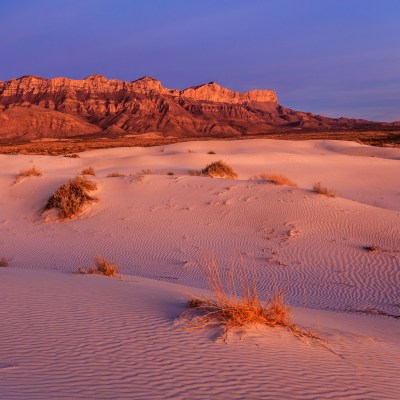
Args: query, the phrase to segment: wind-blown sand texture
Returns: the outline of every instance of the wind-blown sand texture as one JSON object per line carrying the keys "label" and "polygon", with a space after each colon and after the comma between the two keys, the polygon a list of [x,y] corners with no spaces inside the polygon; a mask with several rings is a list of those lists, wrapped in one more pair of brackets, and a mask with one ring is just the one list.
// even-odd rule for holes
{"label": "wind-blown sand texture", "polygon": [[[312,399],[335,398],[364,399],[396,399],[400,390],[400,320],[400,238],[400,149],[376,148],[350,142],[320,141],[295,142],[271,140],[191,142],[148,148],[118,148],[81,153],[79,158],[0,155],[0,256],[9,260],[9,266],[0,270],[0,399],[83,398],[87,399],[170,398],[262,399],[267,398]],[[302,342],[281,328],[252,328],[241,340],[233,332],[227,344],[217,339],[217,329],[185,331],[177,320],[191,294],[205,293],[206,282],[195,263],[211,251],[222,268],[228,268],[232,255],[256,265],[259,290],[264,297],[275,288],[283,289],[294,309],[295,321],[326,339],[331,352],[312,342]],[[96,170],[97,202],[89,205],[77,218],[59,222],[51,212],[39,214],[54,190],[89,166]],[[124,279],[116,280],[100,276],[71,274],[81,267],[89,267],[98,254],[116,263]],[[199,170],[216,160],[225,160],[239,176],[237,180],[217,179],[190,175],[189,170]],[[287,175],[298,187],[280,186],[250,178],[265,173]],[[15,184],[16,173],[33,165],[43,172],[41,179],[27,178]],[[312,186],[318,181],[336,192],[336,199],[312,193]],[[106,176],[116,171],[126,176],[112,178]],[[367,246],[376,246],[376,251],[368,251]],[[149,168],[153,174],[140,174]]]}

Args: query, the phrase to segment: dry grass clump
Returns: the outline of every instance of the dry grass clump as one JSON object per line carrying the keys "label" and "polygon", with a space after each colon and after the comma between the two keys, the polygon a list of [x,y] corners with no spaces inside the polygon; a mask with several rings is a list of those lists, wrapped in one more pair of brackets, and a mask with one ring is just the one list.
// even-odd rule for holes
{"label": "dry grass clump", "polygon": [[141,172],[143,175],[151,175],[153,173],[151,169],[142,169]]}
{"label": "dry grass clump", "polygon": [[223,178],[234,179],[238,177],[238,175],[233,171],[232,167],[227,164],[224,161],[220,160],[219,161],[213,162],[209,164],[203,169],[201,171],[201,175],[208,176],[214,178]]}
{"label": "dry grass clump", "polygon": [[83,169],[81,173],[83,175],[87,175],[96,176],[96,175],[95,171],[93,167],[89,167],[84,169]]}
{"label": "dry grass clump", "polygon": [[6,258],[2,257],[0,259],[0,267],[8,267],[9,263],[9,262]]}
{"label": "dry grass clump", "polygon": [[15,182],[19,182],[21,180],[26,177],[34,176],[39,177],[43,175],[42,171],[38,169],[34,166],[31,167],[27,169],[24,169],[20,170],[16,178]]}
{"label": "dry grass clump", "polygon": [[320,194],[324,195],[328,197],[335,198],[336,196],[336,195],[335,191],[331,190],[326,187],[322,186],[320,182],[318,182],[314,184],[313,189],[314,192]]}
{"label": "dry grass clump", "polygon": [[85,205],[90,202],[98,200],[87,193],[97,189],[97,184],[85,177],[79,176],[74,179],[59,187],[48,200],[44,209],[45,211],[53,208],[57,208],[59,218],[64,219],[70,218],[80,213]]}
{"label": "dry grass clump", "polygon": [[284,185],[289,186],[293,186],[293,187],[297,186],[297,184],[286,176],[285,175],[277,174],[271,174],[263,173],[258,176],[254,177],[254,179],[264,181],[268,181],[276,185],[282,186]]}
{"label": "dry grass clump", "polygon": [[112,178],[123,177],[127,176],[125,174],[118,172],[115,172],[107,174],[107,177]]}
{"label": "dry grass clump", "polygon": [[78,271],[78,273],[83,274],[92,274],[103,275],[109,277],[120,278],[119,274],[118,273],[118,268],[116,265],[109,262],[104,258],[102,257],[96,257],[95,260],[95,265],[86,270],[87,269],[81,268]]}
{"label": "dry grass clump", "polygon": [[201,328],[209,326],[221,326],[223,330],[223,336],[227,339],[227,334],[234,329],[242,330],[259,325],[265,325],[271,327],[281,326],[287,329],[299,338],[305,337],[318,338],[316,335],[299,327],[294,323],[289,306],[283,299],[283,292],[277,292],[265,301],[260,300],[256,287],[256,279],[255,268],[252,274],[245,266],[239,271],[235,269],[233,263],[224,281],[220,268],[211,255],[202,263],[198,264],[206,278],[212,293],[211,297],[194,297],[188,301],[188,308],[180,316],[189,328]]}

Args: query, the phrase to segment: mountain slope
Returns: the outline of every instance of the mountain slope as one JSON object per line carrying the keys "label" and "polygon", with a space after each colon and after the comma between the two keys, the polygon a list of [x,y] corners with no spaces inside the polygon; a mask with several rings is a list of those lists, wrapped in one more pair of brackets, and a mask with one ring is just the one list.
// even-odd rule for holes
{"label": "mountain slope", "polygon": [[95,134],[108,136],[152,132],[157,132],[165,136],[189,137],[202,136],[216,136],[233,137],[241,135],[256,135],[278,130],[284,131],[292,129],[344,130],[367,126],[377,128],[390,125],[346,118],[335,119],[309,113],[295,111],[284,107],[278,103],[276,93],[272,90],[254,90],[242,93],[229,90],[214,82],[181,90],[169,89],[163,87],[160,81],[149,77],[144,77],[132,82],[110,80],[100,75],[94,75],[82,80],[75,80],[64,78],[47,79],[33,76],[25,76],[5,82],[0,82],[0,138],[27,140],[44,137],[52,137],[59,138]]}

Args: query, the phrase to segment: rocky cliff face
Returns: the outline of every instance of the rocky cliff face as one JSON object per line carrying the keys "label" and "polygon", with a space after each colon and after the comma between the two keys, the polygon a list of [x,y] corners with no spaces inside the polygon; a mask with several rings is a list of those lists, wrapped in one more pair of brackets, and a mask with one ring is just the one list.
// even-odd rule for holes
{"label": "rocky cliff face", "polygon": [[5,82],[0,82],[0,138],[26,140],[44,137],[66,137],[92,134],[117,135],[151,132],[157,132],[166,136],[233,136],[267,133],[272,130],[300,128],[321,129],[349,129],[366,122],[347,119],[333,119],[308,113],[298,112],[286,108],[278,104],[276,93],[272,90],[256,90],[240,93],[225,88],[214,82],[182,90],[168,89],[163,87],[160,81],[147,76],[131,82],[108,79],[100,75],[92,75],[85,79],[77,80],[62,78],[47,79],[34,76],[25,76]]}

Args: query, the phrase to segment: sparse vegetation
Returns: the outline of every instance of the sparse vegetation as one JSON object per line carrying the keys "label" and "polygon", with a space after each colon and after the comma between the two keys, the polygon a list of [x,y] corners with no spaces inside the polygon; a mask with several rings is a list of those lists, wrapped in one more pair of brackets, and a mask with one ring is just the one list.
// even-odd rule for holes
{"label": "sparse vegetation", "polygon": [[89,167],[84,169],[83,169],[81,173],[83,175],[87,175],[96,176],[96,175],[95,171],[93,167]]}
{"label": "sparse vegetation", "polygon": [[215,155],[216,153],[213,151],[208,151],[207,154],[211,155]]}
{"label": "sparse vegetation", "polygon": [[374,245],[371,245],[369,246],[362,247],[365,248],[363,249],[371,253],[377,252],[379,249],[379,247]]}
{"label": "sparse vegetation", "polygon": [[223,178],[234,179],[238,177],[238,175],[233,171],[232,167],[227,164],[224,161],[220,160],[215,162],[208,164],[205,168],[201,170],[201,175],[208,176],[214,178]]}
{"label": "sparse vegetation", "polygon": [[252,274],[246,267],[236,271],[233,264],[225,277],[212,256],[197,265],[205,276],[212,293],[211,297],[194,297],[188,301],[188,309],[181,314],[181,318],[189,328],[201,328],[209,326],[219,326],[223,328],[223,336],[226,338],[229,331],[236,329],[244,330],[259,324],[271,327],[281,326],[287,329],[299,338],[306,337],[319,339],[315,334],[299,327],[294,323],[289,306],[283,299],[283,292],[277,292],[265,301],[260,300],[256,286],[256,278],[255,267]]}
{"label": "sparse vegetation", "polygon": [[286,185],[287,186],[293,186],[293,187],[297,186],[297,184],[286,176],[285,175],[277,174],[271,174],[263,173],[258,176],[257,176],[252,179],[263,181],[267,181],[280,186]]}
{"label": "sparse vegetation", "polygon": [[107,177],[112,178],[125,177],[126,175],[122,173],[118,172],[112,172],[114,173],[109,173],[107,176]]}
{"label": "sparse vegetation", "polygon": [[318,182],[314,184],[313,189],[314,192],[320,194],[333,198],[337,196],[336,195],[335,191],[331,190],[326,187],[322,186],[320,182]]}
{"label": "sparse vegetation", "polygon": [[6,258],[2,257],[0,259],[0,267],[8,267],[9,263],[9,262]]}
{"label": "sparse vegetation", "polygon": [[42,171],[38,169],[34,166],[30,167],[31,168],[20,170],[20,171],[17,176],[15,181],[16,183],[23,179],[23,178],[33,176],[39,177],[43,175]]}
{"label": "sparse vegetation", "polygon": [[93,274],[102,275],[110,277],[118,278],[120,277],[118,273],[118,268],[116,265],[109,262],[104,258],[102,257],[96,257],[94,261],[95,261],[95,265],[86,270],[87,269],[81,268],[78,271],[78,273],[83,274]]}
{"label": "sparse vegetation", "polygon": [[88,192],[92,191],[97,189],[97,184],[85,177],[78,176],[74,179],[59,187],[55,192],[48,200],[44,210],[48,210],[54,208],[58,210],[58,215],[60,219],[65,219],[70,218],[80,213],[85,205],[90,202],[96,201],[96,198],[90,196]]}
{"label": "sparse vegetation", "polygon": [[64,155],[64,157],[73,158],[80,158],[79,154],[73,153],[75,154],[70,154]]}
{"label": "sparse vegetation", "polygon": [[168,172],[167,171],[167,175],[173,176],[174,174],[174,172],[170,172],[172,171]]}
{"label": "sparse vegetation", "polygon": [[151,169],[142,169],[141,172],[143,175],[151,175],[153,173]]}

